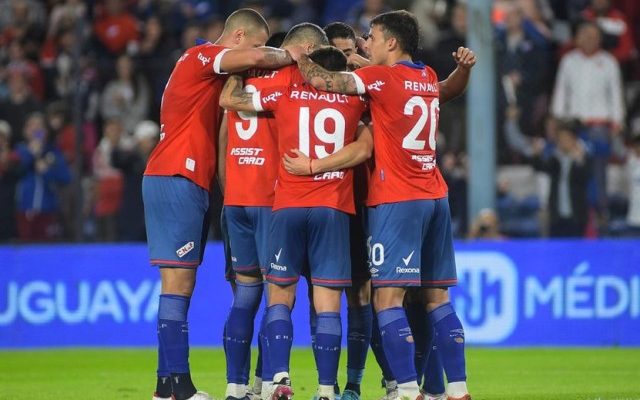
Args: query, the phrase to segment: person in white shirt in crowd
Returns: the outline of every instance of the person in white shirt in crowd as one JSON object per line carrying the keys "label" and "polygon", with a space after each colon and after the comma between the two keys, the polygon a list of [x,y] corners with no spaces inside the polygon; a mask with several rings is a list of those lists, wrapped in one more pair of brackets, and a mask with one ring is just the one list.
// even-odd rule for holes
{"label": "person in white shirt in crowd", "polygon": [[622,84],[619,64],[611,54],[601,48],[602,35],[597,25],[591,22],[584,22],[578,27],[575,38],[576,48],[568,53],[561,59],[552,100],[552,114],[559,119],[578,119],[584,127],[582,135],[587,141],[592,158],[594,179],[595,204],[599,217],[599,227],[606,230],[607,220],[606,170],[611,151],[611,137],[621,133],[625,114],[622,93]]}
{"label": "person in white shirt in crowd", "polygon": [[626,165],[627,178],[629,193],[628,211],[626,220],[628,229],[627,230],[629,235],[640,236],[640,131],[631,139],[631,147],[628,152],[627,156]]}

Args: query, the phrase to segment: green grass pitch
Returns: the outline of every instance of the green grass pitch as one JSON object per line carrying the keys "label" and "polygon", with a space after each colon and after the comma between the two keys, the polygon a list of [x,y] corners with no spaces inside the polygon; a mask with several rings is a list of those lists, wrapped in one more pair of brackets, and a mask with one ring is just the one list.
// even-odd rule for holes
{"label": "green grass pitch", "polygon": [[[467,352],[469,387],[475,400],[588,400],[640,400],[640,349],[557,349],[553,348],[529,349],[502,349],[470,348]],[[63,350],[0,351],[0,399],[15,400],[28,399],[85,400],[150,399],[155,381],[155,351],[151,349],[61,349]],[[195,382],[201,390],[207,391],[216,399],[223,398],[225,388],[224,357],[221,349],[196,348],[191,351],[191,365]],[[311,350],[295,349],[292,355],[292,377],[296,399],[310,400],[316,389],[316,377]],[[380,372],[370,352],[363,385],[363,400],[376,400],[383,394],[379,386]],[[343,351],[340,383],[344,383],[345,355]]]}

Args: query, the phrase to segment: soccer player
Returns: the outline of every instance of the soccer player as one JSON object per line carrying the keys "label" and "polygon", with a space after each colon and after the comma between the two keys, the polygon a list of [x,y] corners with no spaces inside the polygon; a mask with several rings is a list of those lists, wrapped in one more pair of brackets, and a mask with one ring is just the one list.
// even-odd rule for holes
{"label": "soccer player", "polygon": [[[345,289],[348,304],[347,313],[347,382],[341,398],[345,400],[358,400],[360,395],[360,386],[364,372],[368,350],[371,340],[373,313],[371,305],[371,277],[369,271],[365,228],[366,220],[364,216],[366,212],[365,207],[368,167],[362,164],[354,168],[354,197],[356,209],[355,215],[350,215],[350,246],[352,286]],[[348,25],[341,22],[334,22],[323,28],[331,45],[342,51],[347,58],[349,70],[368,64],[368,60],[357,53],[355,31]],[[352,155],[358,157],[358,149],[366,152],[371,141],[364,137],[370,135],[361,135],[362,146],[354,148]],[[298,157],[305,158],[304,154],[298,153]]]}
{"label": "soccer player", "polygon": [[196,271],[202,260],[209,220],[208,214],[210,185],[215,174],[217,138],[221,112],[218,106],[219,95],[225,80],[225,73],[238,71],[253,67],[277,68],[292,63],[289,53],[279,49],[261,48],[268,36],[268,27],[264,18],[253,10],[241,9],[231,14],[226,21],[223,33],[215,44],[207,43],[188,49],[178,60],[165,89],[160,111],[161,127],[160,141],[150,156],[143,180],[143,195],[148,242],[151,264],[159,267],[162,284],[158,314],[158,364],[156,389],[153,399],[200,400],[211,398],[205,393],[197,391],[191,379],[188,359],[189,355],[187,313],[195,283]]}
{"label": "soccer player", "polygon": [[[340,170],[315,174],[311,163],[312,176],[295,176],[286,172],[283,166],[279,167],[270,233],[271,239],[270,262],[267,277],[269,284],[269,304],[267,318],[268,345],[270,360],[274,374],[274,391],[271,398],[275,400],[288,399],[293,395],[289,374],[289,363],[292,339],[291,309],[294,303],[296,286],[303,266],[308,262],[313,290],[314,307],[317,313],[317,329],[314,349],[319,375],[318,398],[333,399],[341,344],[340,299],[342,288],[350,285],[349,224],[348,214],[355,211],[353,199],[352,170]],[[288,87],[273,88],[250,94],[242,92],[242,80],[238,77],[231,77],[223,91],[220,104],[227,109],[265,111],[273,111],[278,131],[280,157],[293,149],[316,158],[325,157],[354,141],[358,130],[363,131],[365,127],[358,128],[361,115],[367,105],[362,97],[321,93],[306,84],[294,84]],[[314,51],[310,56],[332,69],[346,70],[346,57],[339,51],[331,46]]]}
{"label": "soccer player", "polygon": [[358,41],[364,39],[360,38],[357,38],[355,32],[351,26],[342,22],[333,22],[324,27],[324,30],[331,44],[343,52],[347,58],[349,69],[352,70],[365,66],[370,65],[370,61],[359,53]]}
{"label": "soccer player", "polygon": [[462,46],[453,54],[458,66],[446,80],[439,84],[433,70],[411,60],[419,39],[417,21],[413,15],[405,11],[395,11],[379,15],[372,19],[368,42],[372,65],[349,73],[329,72],[304,55],[297,59],[301,73],[316,89],[345,94],[369,94],[374,131],[375,166],[370,179],[368,202],[371,234],[371,256],[373,284],[376,289],[373,297],[384,348],[390,368],[398,384],[399,398],[421,399],[414,362],[414,346],[402,301],[408,287],[421,287],[425,306],[436,332],[436,341],[448,380],[447,394],[450,399],[470,399],[466,385],[464,350],[464,331],[448,296],[448,287],[457,283],[446,185],[436,165],[435,150],[439,105],[462,93],[467,84],[471,68],[475,63],[475,54]]}
{"label": "soccer player", "polygon": [[[227,130],[221,129],[221,145],[226,150],[220,153],[225,163],[225,188],[224,209],[230,241],[232,266],[235,273],[235,297],[227,319],[224,338],[227,367],[227,382],[226,399],[231,400],[244,398],[247,393],[248,375],[244,372],[248,369],[255,316],[262,296],[262,274],[266,272],[268,257],[268,241],[276,178],[280,158],[277,146],[277,128],[272,114],[264,113],[227,111]],[[252,92],[280,86],[289,87],[294,81],[303,82],[295,64],[276,70],[252,69],[245,73],[245,90]],[[309,23],[302,23],[292,27],[282,42],[282,46],[300,46],[307,52],[327,44],[327,37],[319,26]],[[272,381],[269,371],[268,358],[260,342],[259,343],[259,356],[253,393],[260,394],[263,382],[265,386],[265,395]]]}

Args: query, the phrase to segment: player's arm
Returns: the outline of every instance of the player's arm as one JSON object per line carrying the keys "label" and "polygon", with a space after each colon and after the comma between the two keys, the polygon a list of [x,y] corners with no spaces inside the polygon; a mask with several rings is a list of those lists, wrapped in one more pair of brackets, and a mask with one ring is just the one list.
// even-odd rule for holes
{"label": "player's arm", "polygon": [[232,73],[246,70],[250,68],[255,68],[276,69],[293,63],[294,62],[288,50],[281,49],[270,47],[257,47],[259,48],[241,49],[230,49],[225,51],[221,56],[216,67],[216,72],[228,73]]}
{"label": "player's arm", "polygon": [[453,52],[452,55],[457,64],[456,69],[444,80],[439,83],[439,94],[440,105],[462,94],[465,90],[469,80],[471,68],[476,64],[476,57],[474,52],[467,48],[463,47],[459,47],[456,52]]}
{"label": "player's arm", "polygon": [[345,72],[336,72],[327,70],[311,60],[306,54],[302,54],[297,60],[299,69],[307,82],[308,82],[318,90],[347,94],[364,94],[364,88],[359,88],[355,77],[351,73]]}
{"label": "player's arm", "polygon": [[354,167],[370,158],[373,150],[373,138],[371,130],[368,125],[362,125],[358,127],[357,136],[357,140],[349,144],[337,152],[327,157],[320,159],[311,159],[297,149],[290,150],[298,157],[292,157],[287,154],[284,155],[283,162],[285,169],[290,173],[296,175],[310,175]]}
{"label": "player's arm", "polygon": [[231,75],[227,80],[220,96],[219,102],[220,106],[228,110],[239,111],[261,111],[263,110],[255,105],[254,101],[255,96],[259,96],[259,92],[249,93],[244,91],[243,79],[238,75]]}
{"label": "player's arm", "polygon": [[225,112],[223,116],[219,131],[218,139],[217,164],[217,175],[218,183],[220,187],[223,197],[225,192],[226,176],[226,158],[227,150],[228,136],[227,113]]}

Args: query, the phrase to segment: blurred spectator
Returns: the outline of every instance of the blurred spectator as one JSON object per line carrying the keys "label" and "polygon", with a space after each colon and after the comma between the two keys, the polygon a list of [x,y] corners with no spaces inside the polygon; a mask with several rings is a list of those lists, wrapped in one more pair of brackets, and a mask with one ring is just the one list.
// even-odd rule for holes
{"label": "blurred spectator", "polygon": [[28,70],[22,65],[11,65],[7,70],[9,93],[9,97],[0,102],[0,119],[4,119],[10,124],[12,131],[17,134],[12,135],[11,140],[12,145],[19,141],[23,140],[22,133],[26,116],[36,111],[41,111],[40,103],[32,96],[30,87],[28,83]]}
{"label": "blurred spectator", "polygon": [[6,241],[12,238],[16,237],[15,210],[15,188],[17,180],[17,176],[16,165],[18,160],[17,155],[11,148],[11,126],[5,121],[0,119],[0,242]]}
{"label": "blurred spectator", "polygon": [[577,118],[586,128],[584,132],[593,157],[595,201],[601,218],[600,228],[606,224],[607,196],[606,189],[606,170],[609,157],[611,136],[620,134],[624,119],[624,108],[622,94],[622,84],[618,63],[612,55],[601,49],[601,35],[597,26],[588,22],[580,25],[577,31],[575,40],[577,48],[566,54],[561,60],[553,94],[552,111],[553,115],[561,119]]}
{"label": "blurred spectator", "polygon": [[588,208],[587,185],[590,178],[590,171],[591,161],[588,157],[584,143],[577,137],[577,128],[574,123],[563,122],[558,125],[556,148],[550,157],[543,158],[542,154],[544,145],[542,140],[535,142],[534,151],[536,155],[533,162],[536,169],[545,172],[549,175],[551,182],[548,205],[549,211],[549,232],[551,237],[584,237],[588,219]]}
{"label": "blurred spectator", "polygon": [[225,21],[224,19],[218,17],[214,17],[205,24],[204,31],[204,37],[213,43],[220,37],[224,29],[224,25]]}
{"label": "blurred spectator", "polygon": [[480,211],[477,217],[473,222],[468,237],[470,239],[504,239],[504,236],[500,232],[498,215],[495,210],[486,208]]}
{"label": "blurred spectator", "polygon": [[96,218],[97,232],[97,239],[101,241],[114,241],[117,237],[117,215],[121,207],[123,188],[123,181],[122,172],[114,167],[112,160],[113,151],[121,146],[131,148],[131,141],[124,129],[121,121],[117,119],[110,119],[105,123],[103,136],[93,156],[93,168],[95,181],[94,192],[94,213]]}
{"label": "blurred spectator", "polygon": [[116,69],[117,77],[106,85],[101,97],[101,115],[103,119],[118,119],[122,121],[124,128],[127,132],[132,132],[137,123],[147,118],[151,98],[147,83],[143,77],[136,73],[133,60],[128,55],[122,55],[117,58]]}
{"label": "blurred spectator", "polygon": [[47,32],[48,37],[55,37],[63,27],[68,27],[73,26],[77,18],[85,17],[87,10],[86,4],[81,0],[62,0],[52,7],[49,17],[49,22]]}
{"label": "blurred spectator", "polygon": [[527,112],[520,115],[520,127],[526,135],[532,135],[544,113],[537,111],[536,104],[544,94],[550,68],[550,59],[547,50],[549,44],[544,37],[533,30],[526,28],[521,8],[515,3],[508,6],[505,11],[504,27],[498,29],[497,36],[497,51],[498,59],[497,66],[499,82],[501,82],[503,90],[499,99],[501,105],[516,105]]}
{"label": "blurred spectator", "polygon": [[142,198],[142,179],[148,157],[158,140],[160,131],[157,123],[147,120],[141,122],[136,126],[133,137],[134,144],[133,148],[115,147],[112,152],[112,158],[113,166],[121,170],[124,180],[122,203],[117,219],[119,240],[126,241],[146,241],[146,234],[144,220],[144,212]]}
{"label": "blurred spectator", "polygon": [[[420,42],[419,47],[425,50],[432,50],[438,41],[442,32],[438,25],[438,23],[447,9],[447,7],[443,7],[441,2],[437,0],[421,0],[419,1],[413,1],[409,10],[411,12],[416,16],[420,30]],[[455,8],[459,5],[465,6],[460,3],[456,3]],[[451,14],[456,11],[450,11]]]}
{"label": "blurred spectator", "polygon": [[94,32],[98,41],[111,56],[116,56],[124,52],[128,46],[135,46],[139,37],[137,25],[137,21],[133,15],[127,11],[123,0],[105,0],[102,15],[97,18],[94,24]]}
{"label": "blurred spectator", "polygon": [[4,43],[8,43],[16,39],[21,39],[26,37],[29,31],[39,29],[43,27],[46,20],[46,11],[42,2],[33,0],[5,0],[0,2],[0,44]]}
{"label": "blurred spectator", "polygon": [[58,149],[49,139],[44,117],[41,113],[34,113],[29,115],[25,122],[24,133],[25,141],[18,144],[16,150],[19,160],[18,171],[20,178],[17,188],[17,216],[18,236],[21,241],[41,241],[58,239],[60,235],[60,228],[58,220],[59,202],[57,191],[58,186],[68,184],[71,178],[70,172],[62,154]]}
{"label": "blurred spectator", "polygon": [[[459,47],[466,45],[467,22],[466,5],[457,3],[452,9],[450,19],[450,27],[441,34],[437,43],[432,51],[423,56],[423,60],[427,61],[436,72],[440,80],[445,79],[456,67],[455,61],[451,54]],[[446,150],[457,154],[466,150],[466,96],[462,95],[448,102],[446,106],[440,109],[439,128],[446,137]]]}
{"label": "blurred spectator", "polygon": [[390,8],[386,5],[384,0],[362,0],[355,4],[349,11],[346,22],[350,24],[355,30],[358,35],[365,34],[369,32],[370,25],[369,24],[371,19],[379,14],[390,10]]}
{"label": "blurred spectator", "polygon": [[74,80],[77,76],[73,75],[73,58],[77,39],[75,35],[74,28],[69,26],[59,28],[53,36],[48,39],[43,48],[41,56],[41,62],[47,78],[47,92],[50,98],[68,99],[72,93]]}
{"label": "blurred spectator", "polygon": [[171,52],[175,45],[171,39],[166,33],[162,25],[160,18],[152,15],[145,21],[143,37],[140,44],[138,56],[138,62],[140,75],[147,78],[149,82],[153,101],[150,114],[155,120],[159,120],[159,112],[162,95],[169,76],[173,67],[171,63],[165,61],[171,57]]}
{"label": "blurred spectator", "polygon": [[640,134],[637,134],[632,138],[631,147],[627,155],[626,168],[629,191],[629,197],[627,219],[627,224],[629,228],[629,234],[640,235]]}
{"label": "blurred spectator", "polygon": [[9,46],[9,58],[11,61],[8,68],[22,68],[28,79],[30,87],[30,90],[36,100],[40,101],[44,100],[45,88],[44,78],[41,70],[38,64],[35,62],[26,58],[24,46],[21,40],[16,39],[11,42]]}
{"label": "blurred spectator", "polygon": [[590,7],[583,11],[583,17],[587,20],[596,22],[602,33],[602,47],[610,51],[620,63],[625,63],[631,60],[636,54],[633,33],[625,15],[620,11],[612,7],[610,0],[591,0]]}
{"label": "blurred spectator", "polygon": [[467,225],[467,172],[468,168],[465,155],[458,156],[450,152],[446,152],[438,161],[440,165],[442,174],[449,188],[449,195],[448,199],[451,212],[453,234],[457,237],[463,236],[466,231]]}

